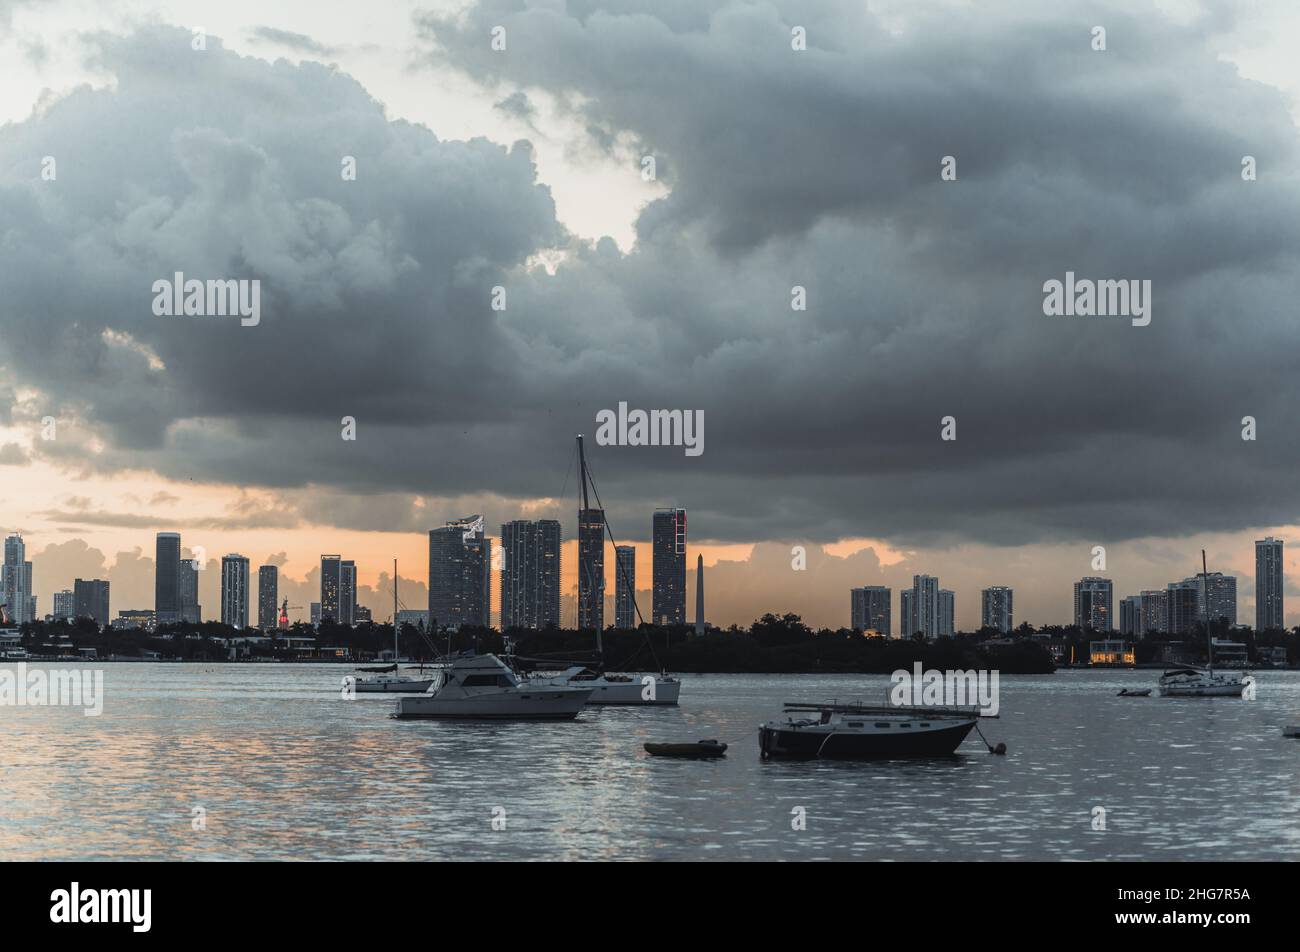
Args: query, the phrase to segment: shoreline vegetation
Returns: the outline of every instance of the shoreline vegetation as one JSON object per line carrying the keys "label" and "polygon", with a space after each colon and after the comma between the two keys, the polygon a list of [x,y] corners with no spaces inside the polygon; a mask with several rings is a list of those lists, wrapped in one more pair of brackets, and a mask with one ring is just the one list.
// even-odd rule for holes
{"label": "shoreline vegetation", "polygon": [[[1083,631],[1073,626],[1019,627],[1008,635],[992,628],[935,639],[870,637],[848,629],[810,629],[797,614],[765,615],[746,628],[711,629],[699,636],[691,626],[643,626],[636,630],[606,630],[602,636],[607,671],[661,670],[678,673],[845,673],[886,674],[921,663],[925,669],[996,669],[1005,674],[1049,674],[1072,659],[1087,664],[1090,642],[1120,638],[1114,633]],[[169,625],[157,630],[101,628],[88,618],[75,621],[25,623],[21,629],[21,646],[33,661],[78,657],[96,660],[186,661],[208,663],[262,661],[381,663],[391,660],[392,628],[389,624],[338,625],[327,622],[315,628],[303,623],[269,633],[211,622]],[[597,662],[594,632],[552,628],[542,630],[473,628],[430,633],[405,623],[400,632],[401,656],[414,664],[469,650],[503,654],[509,649],[523,667],[542,670]],[[1215,623],[1212,634],[1245,644],[1249,663],[1261,663],[1260,648],[1285,648],[1289,666],[1300,662],[1300,629],[1256,633]],[[1178,638],[1154,632],[1133,641],[1136,665],[1158,665],[1170,645],[1188,656],[1182,663],[1204,663],[1204,629]]]}

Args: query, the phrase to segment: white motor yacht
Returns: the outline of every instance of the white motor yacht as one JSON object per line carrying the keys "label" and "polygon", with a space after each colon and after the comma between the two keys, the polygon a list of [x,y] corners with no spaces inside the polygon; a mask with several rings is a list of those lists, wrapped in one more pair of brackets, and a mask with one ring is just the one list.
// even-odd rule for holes
{"label": "white motor yacht", "polygon": [[587,703],[591,705],[626,705],[669,706],[678,704],[681,682],[668,675],[609,673],[602,673],[586,667],[576,666],[549,677],[533,679],[543,683],[572,686],[591,689],[591,695]]}
{"label": "white motor yacht", "polygon": [[393,717],[404,718],[516,719],[523,720],[550,719],[573,719],[582,709],[593,692],[590,688],[524,681],[496,656],[490,654],[457,659],[443,672],[438,686],[427,694],[398,698]]}

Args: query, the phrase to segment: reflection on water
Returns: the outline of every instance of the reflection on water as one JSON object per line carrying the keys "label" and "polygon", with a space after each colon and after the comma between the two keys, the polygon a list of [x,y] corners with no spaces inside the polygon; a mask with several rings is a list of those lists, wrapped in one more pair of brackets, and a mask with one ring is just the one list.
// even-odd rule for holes
{"label": "reflection on water", "polygon": [[[468,724],[390,720],[391,697],[339,698],[343,667],[316,665],[107,664],[104,715],[86,718],[78,709],[0,707],[0,858],[355,859],[597,859],[601,858],[854,859],[1290,859],[1300,854],[1300,741],[1282,738],[1282,726],[1300,720],[1300,673],[1261,671],[1257,701],[1116,698],[1118,689],[1153,684],[1155,672],[1062,672],[1053,676],[1001,678],[1001,718],[981,723],[990,742],[1006,741],[1009,756],[991,757],[973,733],[953,759],[874,763],[760,761],[756,727],[790,699],[880,697],[887,678],[862,676],[686,675],[679,709],[590,709],[571,723]],[[648,759],[642,742],[716,737],[733,745],[722,761]],[[1106,809],[1106,831],[1091,829],[1096,805]],[[195,807],[203,808],[205,829],[193,830]],[[505,830],[492,829],[497,807],[504,810]],[[807,829],[791,829],[801,806]]]}

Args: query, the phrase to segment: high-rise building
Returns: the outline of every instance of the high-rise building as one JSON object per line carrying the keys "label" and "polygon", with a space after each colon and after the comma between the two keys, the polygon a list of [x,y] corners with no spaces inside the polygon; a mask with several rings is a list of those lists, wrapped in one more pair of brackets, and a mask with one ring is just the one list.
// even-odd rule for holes
{"label": "high-rise building", "polygon": [[373,619],[371,609],[366,606],[360,605],[356,605],[354,613],[354,622],[359,625],[371,623]]}
{"label": "high-rise building", "polygon": [[1255,542],[1256,564],[1256,632],[1284,628],[1284,595],[1283,544],[1282,540],[1270,537]]}
{"label": "high-rise building", "polygon": [[1200,608],[1200,581],[1197,577],[1183,581],[1168,583],[1166,590],[1167,620],[1165,629],[1169,634],[1186,635],[1195,632],[1202,619]]}
{"label": "high-rise building", "polygon": [[955,632],[955,594],[952,590],[940,589],[938,593],[938,612],[937,635],[941,637],[952,637]]}
{"label": "high-rise building", "polygon": [[938,637],[940,632],[939,578],[926,575],[914,575],[911,602],[912,623],[915,631],[921,632],[926,639]]}
{"label": "high-rise building", "polygon": [[695,630],[697,635],[704,635],[706,628],[704,612],[704,569],[702,555],[697,555],[697,562]]}
{"label": "high-rise building", "polygon": [[485,537],[483,518],[478,514],[450,521],[444,527],[429,531],[429,609],[430,625],[435,627],[490,626],[490,582],[491,562],[490,541]]}
{"label": "high-rise building", "polygon": [[1214,623],[1226,618],[1230,627],[1236,624],[1237,614],[1237,580],[1235,576],[1227,576],[1220,572],[1213,572],[1207,576],[1203,585],[1201,575],[1191,576],[1183,580],[1183,584],[1191,584],[1197,592],[1197,621],[1207,618],[1206,595],[1208,592],[1208,618]]}
{"label": "high-rise building", "polygon": [[912,607],[913,603],[913,590],[909,588],[900,591],[900,606],[899,619],[900,637],[910,639],[916,632],[916,625],[915,614]]}
{"label": "high-rise building", "polygon": [[[890,588],[881,586],[865,586],[851,589],[851,627],[855,632],[874,631],[881,637],[888,638],[892,636],[891,602],[892,592]],[[900,630],[906,625],[900,621]]]}
{"label": "high-rise building", "polygon": [[322,623],[327,622],[336,623],[340,621],[340,595],[342,580],[341,556],[337,554],[322,554],[321,559],[320,598],[320,618]]}
{"label": "high-rise building", "polygon": [[1006,586],[992,586],[981,591],[981,627],[994,628],[1005,634],[1010,632],[1014,627],[1013,616],[1013,590]]}
{"label": "high-rise building", "polygon": [[1124,597],[1120,602],[1120,625],[1119,630],[1121,635],[1133,637],[1141,636],[1145,633],[1142,627],[1142,595],[1137,595]]}
{"label": "high-rise building", "polygon": [[80,618],[91,618],[101,627],[110,624],[110,595],[109,582],[105,580],[83,580],[78,578],[74,580],[75,617]]}
{"label": "high-rise building", "polygon": [[652,621],[658,625],[685,625],[687,523],[686,510],[681,507],[655,510],[652,522]]}
{"label": "high-rise building", "polygon": [[277,609],[278,605],[278,567],[274,565],[261,565],[258,570],[258,628],[264,631],[271,631],[277,627],[278,619]]}
{"label": "high-rise building", "polygon": [[155,624],[160,627],[181,621],[180,580],[181,540],[180,534],[175,532],[159,532],[156,536],[155,565]]}
{"label": "high-rise building", "polygon": [[248,627],[250,594],[249,589],[250,574],[248,558],[238,554],[229,554],[222,557],[221,612],[221,623],[241,630]]}
{"label": "high-rise building", "polygon": [[502,628],[543,628],[549,625],[559,626],[560,582],[559,578],[561,531],[557,520],[515,520],[501,526],[502,564],[500,588]]}
{"label": "high-rise building", "polygon": [[1168,633],[1168,593],[1164,590],[1143,590],[1139,596],[1141,602],[1140,631],[1143,635],[1149,632]]}
{"label": "high-rise building", "polygon": [[16,534],[7,537],[5,541],[3,566],[0,581],[0,601],[8,606],[7,611],[12,622],[18,624],[34,621],[36,614],[36,600],[32,590],[32,564],[25,557],[25,544],[21,535]]}
{"label": "high-rise building", "polygon": [[309,610],[310,624],[314,627],[319,626],[321,621],[321,607],[320,602],[310,602]]}
{"label": "high-rise building", "polygon": [[56,620],[71,620],[76,618],[76,606],[75,595],[72,590],[64,590],[53,594],[53,608],[52,617]]}
{"label": "high-rise building", "polygon": [[1107,631],[1113,630],[1113,585],[1111,580],[1103,577],[1086,577],[1074,584],[1074,624],[1082,630]]}
{"label": "high-rise building", "polygon": [[634,597],[636,580],[636,551],[634,546],[620,545],[615,547],[616,565],[615,627],[619,629],[635,629],[637,625]]}
{"label": "high-rise building", "polygon": [[180,622],[198,624],[201,620],[201,607],[198,601],[198,587],[200,564],[197,559],[181,559],[178,566],[178,581]]}
{"label": "high-rise building", "polygon": [[349,626],[355,624],[357,587],[355,562],[351,560],[342,560],[340,564],[339,611],[338,622]]}
{"label": "high-rise building", "polygon": [[583,630],[603,630],[605,586],[604,553],[605,527],[603,509],[588,508],[579,510],[578,559],[578,629]]}

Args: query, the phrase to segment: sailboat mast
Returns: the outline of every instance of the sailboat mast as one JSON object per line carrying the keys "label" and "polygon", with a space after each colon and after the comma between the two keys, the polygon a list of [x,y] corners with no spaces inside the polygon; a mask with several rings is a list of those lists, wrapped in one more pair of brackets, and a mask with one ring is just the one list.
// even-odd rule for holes
{"label": "sailboat mast", "polygon": [[394,640],[394,673],[398,670],[397,666],[398,660],[398,602],[397,587],[398,583],[397,566],[397,560],[394,558],[394,567],[393,580],[394,594],[393,603],[394,609],[393,618]]}
{"label": "sailboat mast", "polygon": [[1208,573],[1205,550],[1202,550],[1202,560],[1203,564],[1202,581],[1203,615],[1207,633],[1207,672],[1212,675],[1213,671],[1213,640],[1210,633],[1208,590]]}

